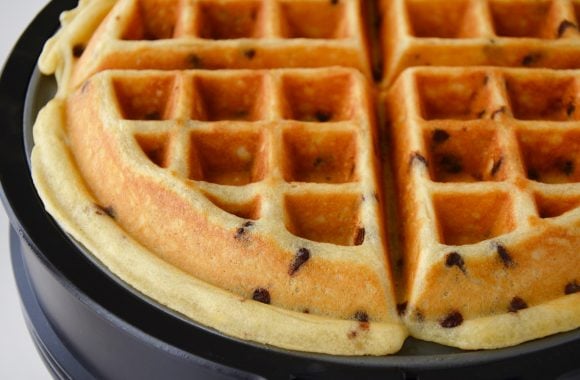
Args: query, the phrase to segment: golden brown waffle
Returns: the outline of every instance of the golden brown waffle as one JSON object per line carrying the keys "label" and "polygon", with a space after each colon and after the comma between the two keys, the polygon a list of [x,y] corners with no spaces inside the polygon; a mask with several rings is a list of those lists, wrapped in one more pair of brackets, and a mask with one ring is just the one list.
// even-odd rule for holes
{"label": "golden brown waffle", "polygon": [[399,194],[400,216],[404,238],[404,255],[399,262],[405,284],[400,290],[401,308],[413,336],[465,348],[494,348],[572,328],[579,324],[580,306],[578,290],[580,229],[580,114],[576,108],[580,100],[580,71],[481,68],[469,69],[417,68],[405,71],[386,96],[393,142],[393,157]]}
{"label": "golden brown waffle", "polygon": [[292,1],[288,0],[229,0],[225,1],[203,0],[123,0],[117,1],[106,0],[99,4],[87,2],[89,7],[96,7],[75,22],[94,24],[95,20],[105,17],[92,39],[90,33],[77,35],[67,61],[74,66],[73,85],[78,84],[98,71],[109,69],[196,69],[306,67],[324,67],[336,65],[357,68],[370,77],[367,40],[364,25],[364,4],[356,0],[331,1],[325,0]]}
{"label": "golden brown waffle", "polygon": [[[386,250],[373,142],[376,138],[369,90],[363,76],[355,70],[339,69],[250,71],[106,71],[95,75],[59,104],[59,111],[66,113],[66,132],[71,155],[92,197],[77,205],[52,205],[61,211],[84,206],[78,225],[88,223],[83,218],[110,216],[122,230],[109,239],[130,237],[166,262],[198,280],[230,292],[239,302],[225,315],[200,320],[238,336],[297,349],[339,353],[384,353],[398,350],[406,333],[397,315]],[[302,322],[289,339],[277,337],[285,328],[266,322],[281,311]],[[275,306],[255,314],[252,321],[234,325],[237,309],[255,301]],[[114,271],[140,289],[148,287],[134,275],[133,263],[119,256],[120,266]],[[40,188],[56,186],[54,173],[36,177]],[[40,149],[35,151],[35,167],[38,172],[44,153],[43,135],[36,135]],[[178,303],[178,309],[199,321],[199,312]],[[326,342],[311,343],[314,334]],[[317,331],[315,326],[326,322],[327,328]],[[192,299],[212,296],[201,293]],[[231,320],[225,327],[219,319]]]}
{"label": "golden brown waffle", "polygon": [[485,65],[519,67],[538,67],[562,69],[578,68],[580,64],[580,34],[578,28],[578,21],[580,14],[580,2],[575,0],[387,0],[381,0],[382,29],[380,34],[384,55],[384,86],[389,86],[406,67],[421,66],[462,66]]}

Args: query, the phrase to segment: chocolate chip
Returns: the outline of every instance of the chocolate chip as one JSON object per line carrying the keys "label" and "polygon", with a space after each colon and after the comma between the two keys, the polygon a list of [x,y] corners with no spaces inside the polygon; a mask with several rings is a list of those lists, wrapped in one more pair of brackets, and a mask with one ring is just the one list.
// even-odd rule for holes
{"label": "chocolate chip", "polygon": [[412,165],[416,162],[420,162],[422,164],[426,166],[428,166],[428,163],[426,158],[418,152],[412,152],[410,158],[410,165]]}
{"label": "chocolate chip", "polygon": [[161,114],[157,111],[152,111],[154,112],[147,113],[144,117],[145,120],[161,120]]}
{"label": "chocolate chip", "polygon": [[365,228],[360,227],[358,230],[354,240],[354,245],[358,246],[363,244],[365,237]]}
{"label": "chocolate chip", "polygon": [[237,120],[243,120],[248,118],[249,114],[248,110],[242,109],[241,109],[234,111],[231,115],[232,119]]}
{"label": "chocolate chip", "polygon": [[333,115],[329,112],[322,111],[318,111],[315,113],[315,117],[317,121],[322,122],[327,122],[331,120],[332,116]]}
{"label": "chocolate chip", "polygon": [[363,311],[357,311],[354,316],[355,319],[360,322],[367,322],[369,321],[369,317],[367,313]]}
{"label": "chocolate chip", "polygon": [[524,66],[529,66],[533,65],[539,61],[542,55],[539,53],[530,53],[522,58],[521,64]]}
{"label": "chocolate chip", "polygon": [[307,308],[304,308],[302,312],[306,314],[309,314],[310,312],[311,311]]}
{"label": "chocolate chip", "polygon": [[195,54],[191,54],[187,56],[187,61],[190,67],[194,69],[199,69],[203,67],[203,62],[201,58],[197,55]]}
{"label": "chocolate chip", "polygon": [[444,130],[440,129],[435,129],[432,135],[432,139],[434,143],[439,144],[444,142],[449,139],[450,136],[449,133]]}
{"label": "chocolate chip", "polygon": [[85,46],[84,44],[80,43],[76,44],[75,44],[72,49],[73,56],[76,58],[80,58],[84,52],[86,47]]}
{"label": "chocolate chip", "polygon": [[566,112],[567,116],[570,117],[575,112],[576,108],[575,104],[572,102],[570,102],[567,107]]}
{"label": "chocolate chip", "polygon": [[408,302],[404,302],[396,305],[397,310],[398,314],[402,316],[403,315],[405,314],[407,308]]}
{"label": "chocolate chip", "polygon": [[243,54],[247,59],[252,60],[256,55],[256,50],[254,49],[246,49]]}
{"label": "chocolate chip", "polygon": [[102,215],[100,216],[106,215],[115,220],[116,216],[113,206],[109,206],[105,207],[98,204],[94,204],[95,208],[96,206],[96,211],[94,212],[98,215]]}
{"label": "chocolate chip", "polygon": [[234,237],[236,239],[241,239],[244,234],[246,233],[246,230],[254,225],[254,222],[250,221],[246,221],[243,225],[236,230],[236,233]]}
{"label": "chocolate chip", "polygon": [[463,168],[461,158],[454,155],[448,154],[449,155],[444,155],[440,158],[439,165],[445,172],[453,174],[457,174],[462,172]]}
{"label": "chocolate chip", "polygon": [[498,243],[494,243],[497,253],[503,264],[506,268],[513,267],[515,264],[511,256],[506,248],[502,245]]}
{"label": "chocolate chip", "polygon": [[493,119],[500,114],[505,113],[507,109],[506,110],[506,106],[501,106],[501,107],[491,113],[490,117],[493,121]]}
{"label": "chocolate chip", "polygon": [[569,176],[573,174],[575,170],[575,166],[573,161],[569,160],[565,160],[558,166],[560,166],[560,170],[567,176]]}
{"label": "chocolate chip", "polygon": [[402,269],[404,266],[404,262],[403,258],[399,258],[396,262],[396,267],[400,269]]}
{"label": "chocolate chip", "polygon": [[376,82],[380,82],[382,78],[382,72],[380,68],[378,67],[373,67],[372,72],[372,77],[375,83]]}
{"label": "chocolate chip", "polygon": [[300,268],[301,266],[307,262],[310,258],[310,252],[308,249],[304,248],[300,248],[295,255],[292,262],[291,263],[289,268],[288,273],[291,276],[295,274]]}
{"label": "chocolate chip", "polygon": [[531,180],[538,181],[540,177],[538,171],[534,168],[529,168],[527,171],[527,177]]}
{"label": "chocolate chip", "polygon": [[446,255],[445,266],[450,267],[457,266],[461,271],[465,273],[466,272],[465,268],[465,264],[463,259],[459,253],[455,252],[450,253]]}
{"label": "chocolate chip", "polygon": [[490,173],[492,175],[490,176],[495,176],[499,171],[503,163],[503,157],[500,157],[496,162],[495,160]]}
{"label": "chocolate chip", "polygon": [[565,294],[568,295],[580,292],[580,283],[579,285],[575,279],[574,281],[570,282],[567,284],[566,285],[564,291]]}
{"label": "chocolate chip", "polygon": [[270,304],[271,300],[270,294],[268,290],[263,288],[256,288],[253,293],[252,298],[254,300],[262,303],[269,304]]}
{"label": "chocolate chip", "polygon": [[574,23],[570,21],[565,19],[559,25],[557,31],[557,37],[559,38],[563,36],[566,31],[570,28],[578,30],[578,26]]}
{"label": "chocolate chip", "polygon": [[330,0],[331,5],[337,5],[339,2],[339,0]]}
{"label": "chocolate chip", "polygon": [[516,296],[517,297],[513,297],[508,308],[509,313],[514,313],[520,310],[524,309],[528,307],[527,303],[521,298]]}
{"label": "chocolate chip", "polygon": [[453,328],[458,326],[462,324],[463,322],[463,318],[462,314],[457,311],[454,311],[449,314],[442,320],[440,321],[440,325],[444,328]]}

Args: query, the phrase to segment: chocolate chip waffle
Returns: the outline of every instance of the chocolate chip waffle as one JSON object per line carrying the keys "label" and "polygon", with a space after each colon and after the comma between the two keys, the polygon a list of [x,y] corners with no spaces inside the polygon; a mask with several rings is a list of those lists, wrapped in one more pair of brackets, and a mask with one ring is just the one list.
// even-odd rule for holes
{"label": "chocolate chip waffle", "polygon": [[[376,135],[367,85],[360,73],[344,68],[313,70],[233,71],[105,71],[92,77],[66,99],[54,102],[40,118],[33,157],[39,189],[52,188],[70,180],[72,168],[56,173],[43,162],[74,160],[89,193],[80,200],[61,199],[48,205],[62,220],[82,226],[105,221],[118,229],[106,238],[124,245],[139,244],[183,273],[176,281],[163,274],[164,284],[178,293],[169,296],[151,287],[155,279],[137,277],[145,263],[137,264],[126,249],[118,250],[112,270],[141,290],[197,320],[234,335],[296,349],[339,353],[396,352],[404,340],[405,330],[398,320],[388,267],[373,142]],[[208,316],[197,310],[199,299],[206,297],[225,309]],[[64,133],[70,146],[51,146],[45,133]],[[61,131],[51,131],[59,114],[66,114]],[[240,309],[254,310],[254,314],[239,322]],[[217,287],[212,290],[195,289],[198,281]],[[101,253],[100,241],[89,249]]]}
{"label": "chocolate chip waffle", "polygon": [[[413,336],[467,349],[502,347],[580,326],[580,259],[580,196],[579,73],[573,70],[486,68],[407,68],[420,65],[467,65],[579,67],[578,1],[383,1],[379,6],[355,0],[260,1],[256,0],[81,0],[78,8],[63,15],[63,28],[48,42],[39,62],[42,72],[58,76],[58,93],[38,116],[32,160],[33,178],[49,213],[111,271],[144,294],[198,322],[235,337],[291,349],[345,355],[379,355],[398,351],[409,330]],[[373,85],[371,70],[382,54],[384,73]],[[521,15],[516,26],[505,24],[506,12]]]}
{"label": "chocolate chip waffle", "polygon": [[578,290],[580,232],[580,144],[579,115],[575,106],[579,100],[578,82],[580,73],[576,71],[482,68],[467,69],[418,68],[405,71],[385,97],[390,116],[394,164],[400,197],[402,229],[404,237],[404,255],[399,262],[405,284],[400,289],[401,311],[413,336],[465,348],[492,348],[512,344],[577,326],[580,307],[578,295],[568,296]]}
{"label": "chocolate chip waffle", "polygon": [[580,60],[580,34],[578,30],[578,19],[580,15],[580,3],[574,0],[542,0],[538,1],[520,0],[381,0],[381,15],[383,19],[381,30],[381,44],[385,53],[383,62],[385,86],[389,86],[406,67],[421,66],[466,66],[481,65],[567,69],[578,68]]}

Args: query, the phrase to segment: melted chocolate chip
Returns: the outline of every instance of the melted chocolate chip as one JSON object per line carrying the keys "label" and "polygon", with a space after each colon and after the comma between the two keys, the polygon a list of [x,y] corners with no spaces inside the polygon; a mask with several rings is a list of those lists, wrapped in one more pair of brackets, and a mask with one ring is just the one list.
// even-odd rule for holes
{"label": "melted chocolate chip", "polygon": [[248,231],[246,230],[254,225],[254,222],[250,221],[246,221],[243,225],[236,230],[236,233],[234,237],[236,239],[241,239],[244,234]]}
{"label": "melted chocolate chip", "polygon": [[73,56],[76,58],[80,58],[84,52],[86,47],[85,46],[84,44],[80,43],[79,44],[75,44],[72,49]]}
{"label": "melted chocolate chip", "polygon": [[398,314],[402,316],[403,315],[405,314],[407,308],[408,302],[404,302],[402,303],[396,305],[396,306]]}
{"label": "melted chocolate chip", "polygon": [[399,258],[396,262],[396,264],[397,268],[402,269],[404,265],[404,261],[403,258]]}
{"label": "melted chocolate chip", "polygon": [[369,321],[369,317],[367,313],[363,311],[357,311],[354,316],[355,319],[360,322],[367,322]]}
{"label": "melted chocolate chip", "polygon": [[245,229],[242,227],[241,227],[236,230],[235,238],[238,239],[240,239],[245,233]]}
{"label": "melted chocolate chip", "polygon": [[496,175],[499,171],[503,163],[503,157],[501,157],[496,161],[494,161],[494,163],[491,169],[491,171],[490,173],[492,177]]}
{"label": "melted chocolate chip", "polygon": [[161,114],[157,111],[152,111],[154,112],[147,113],[144,117],[145,120],[155,121],[156,120],[161,120]]}
{"label": "melted chocolate chip", "polygon": [[463,318],[462,314],[457,311],[454,311],[449,314],[442,320],[440,321],[440,325],[444,328],[453,328],[458,326],[462,324],[463,322]]}
{"label": "melted chocolate chip", "polygon": [[512,299],[508,308],[508,312],[514,313],[520,310],[524,309],[528,307],[527,303],[521,298],[516,296]]}
{"label": "melted chocolate chip", "polygon": [[358,246],[363,244],[365,237],[365,228],[360,227],[358,230],[354,240],[354,245]]}
{"label": "melted chocolate chip", "polygon": [[291,263],[289,268],[288,273],[291,276],[295,274],[300,268],[301,266],[307,262],[310,258],[310,252],[308,249],[304,248],[300,248],[297,252]]}
{"label": "melted chocolate chip", "polygon": [[578,26],[574,23],[570,21],[565,19],[559,25],[557,31],[557,36],[558,38],[562,37],[567,30],[571,28],[577,30]]}
{"label": "melted chocolate chip", "polygon": [[465,273],[466,272],[465,268],[465,264],[463,259],[459,253],[455,252],[450,253],[446,255],[445,266],[450,267],[457,266],[461,271]]}
{"label": "melted chocolate chip", "polygon": [[447,173],[455,174],[462,173],[463,169],[461,158],[454,155],[448,154],[449,155],[444,155],[440,158],[439,163],[440,167]]}
{"label": "melted chocolate chip", "polygon": [[495,247],[498,255],[503,264],[506,268],[513,267],[514,263],[512,258],[507,249],[502,245],[496,242]]}
{"label": "melted chocolate chip", "polygon": [[580,292],[580,284],[577,283],[575,279],[574,281],[570,282],[571,283],[566,284],[564,291],[565,294],[567,295],[576,293]]}
{"label": "melted chocolate chip", "polygon": [[570,117],[575,112],[576,108],[575,104],[572,102],[570,102],[567,107],[566,112],[567,116]]}
{"label": "melted chocolate chip", "polygon": [[493,119],[500,114],[505,113],[507,109],[506,110],[506,106],[501,106],[501,107],[491,113],[490,117],[493,121]]}
{"label": "melted chocolate chip", "polygon": [[322,111],[318,111],[315,113],[315,117],[317,121],[322,122],[327,122],[331,120],[332,118],[332,114],[329,112]]}
{"label": "melted chocolate chip", "polygon": [[382,73],[381,69],[377,67],[373,67],[372,72],[372,77],[375,83],[376,82],[380,82],[382,78]]}
{"label": "melted chocolate chip", "polygon": [[418,152],[412,152],[410,158],[410,165],[412,165],[416,162],[418,162],[426,166],[428,166],[428,162],[426,158]]}
{"label": "melted chocolate chip", "polygon": [[250,60],[252,60],[256,55],[256,50],[254,49],[248,49],[243,52],[243,53],[246,58]]}
{"label": "melted chocolate chip", "polygon": [[539,178],[539,174],[537,170],[533,168],[529,168],[527,171],[527,177],[531,180],[538,181],[540,177]]}
{"label": "melted chocolate chip", "polygon": [[95,211],[97,215],[106,215],[113,219],[117,218],[113,207],[112,206],[108,206],[106,207],[96,204],[95,203],[96,210],[97,211]]}
{"label": "melted chocolate chip", "polygon": [[201,58],[197,55],[195,54],[191,54],[187,56],[187,60],[189,67],[190,67],[194,69],[199,69],[203,67],[203,62]]}
{"label": "melted chocolate chip", "polygon": [[269,291],[267,289],[261,288],[256,288],[253,293],[252,298],[254,300],[262,303],[269,304],[270,304],[271,300]]}
{"label": "melted chocolate chip", "polygon": [[522,58],[521,64],[524,66],[531,66],[538,62],[540,60],[541,56],[541,54],[539,53],[530,53]]}
{"label": "melted chocolate chip", "polygon": [[433,142],[437,144],[440,144],[448,140],[450,137],[449,133],[444,130],[440,129],[436,129],[433,131],[432,138]]}
{"label": "melted chocolate chip", "polygon": [[574,162],[570,160],[566,160],[560,164],[560,170],[567,176],[573,175],[575,168]]}

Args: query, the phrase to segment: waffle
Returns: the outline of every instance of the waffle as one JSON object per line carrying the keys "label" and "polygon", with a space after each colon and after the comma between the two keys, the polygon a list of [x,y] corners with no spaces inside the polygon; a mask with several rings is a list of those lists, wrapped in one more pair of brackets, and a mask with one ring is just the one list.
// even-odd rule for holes
{"label": "waffle", "polygon": [[481,65],[541,68],[570,69],[578,68],[580,60],[580,34],[578,30],[578,20],[580,13],[580,2],[573,0],[543,0],[537,1],[517,0],[382,0],[380,13],[383,19],[380,35],[384,53],[383,66],[384,74],[383,78],[384,86],[388,87],[405,68],[417,66],[468,66]]}
{"label": "waffle", "polygon": [[[168,263],[196,279],[232,293],[239,303],[220,318],[228,321],[200,320],[235,335],[269,342],[289,328],[293,330],[286,341],[278,339],[277,344],[294,348],[344,353],[370,349],[380,353],[399,349],[405,334],[397,316],[389,272],[381,216],[379,185],[373,168],[377,167],[373,144],[375,132],[368,89],[360,72],[338,68],[314,70],[228,71],[152,71],[110,70],[97,74],[54,108],[66,113],[66,132],[72,156],[94,200],[86,199],[79,218],[110,217],[123,231],[110,239],[130,237]],[[265,308],[249,322],[233,325],[239,309],[249,303],[267,303],[252,308]],[[114,272],[130,277],[135,263],[122,261]],[[268,321],[283,311],[293,324],[280,326]],[[187,299],[177,309],[193,317],[198,317]],[[140,279],[132,278],[137,287],[151,291]],[[55,180],[46,174],[37,183]],[[325,342],[311,343],[316,335]],[[43,149],[43,136],[35,136]],[[59,209],[83,206],[57,205]],[[320,322],[329,326],[318,331]],[[92,120],[90,128],[86,128],[86,120]]]}
{"label": "waffle", "polygon": [[364,20],[366,14],[365,3],[354,0],[340,1],[318,0],[301,1],[281,0],[231,0],[225,1],[203,0],[105,0],[101,2],[82,1],[78,12],[68,15],[69,20],[79,26],[74,28],[73,47],[64,54],[63,68],[73,72],[71,80],[74,87],[95,73],[107,69],[161,69],[168,70],[242,68],[257,69],[287,67],[324,67],[336,65],[356,68],[370,77],[369,51]]}
{"label": "waffle", "polygon": [[580,231],[580,115],[575,106],[579,100],[580,71],[479,68],[416,68],[405,71],[384,98],[389,115],[393,142],[392,154],[398,186],[405,255],[397,262],[405,280],[399,290],[400,308],[412,336],[469,349],[499,347],[577,327],[580,308],[578,290]]}
{"label": "waffle", "polygon": [[[57,75],[58,92],[40,114],[34,127],[33,178],[47,209],[66,230],[113,273],[145,295],[200,323],[237,338],[297,350],[343,355],[381,355],[398,351],[409,332],[415,337],[467,349],[502,347],[580,327],[580,257],[580,168],[580,72],[565,68],[580,68],[577,1],[457,1],[257,0],[81,0],[77,9],[63,14],[61,30],[47,43],[38,63],[42,72]],[[516,25],[504,22],[507,14],[520,16]]]}

